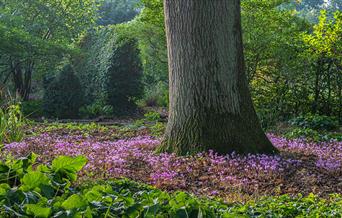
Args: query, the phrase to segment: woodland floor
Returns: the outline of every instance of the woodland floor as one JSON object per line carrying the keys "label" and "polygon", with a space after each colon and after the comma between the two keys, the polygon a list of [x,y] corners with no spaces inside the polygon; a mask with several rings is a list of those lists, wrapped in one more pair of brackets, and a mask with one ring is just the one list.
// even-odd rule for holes
{"label": "woodland floor", "polygon": [[170,191],[183,190],[201,196],[218,197],[230,202],[257,199],[262,196],[286,194],[294,195],[300,193],[304,195],[312,193],[325,197],[333,193],[342,193],[342,142],[334,142],[314,143],[299,139],[295,140],[287,140],[273,134],[268,135],[273,144],[280,150],[280,154],[272,156],[264,155],[255,155],[241,156],[234,153],[223,157],[212,152],[198,154],[194,156],[178,157],[172,154],[155,154],[154,149],[160,144],[160,139],[151,135],[151,129],[144,127],[114,127],[95,126],[81,127],[81,125],[44,125],[34,125],[27,129],[29,136],[19,143],[13,143],[5,145],[2,157],[10,154],[16,157],[23,156],[33,152],[39,155],[39,161],[47,163],[59,155],[84,155],[88,157],[89,162],[79,175],[82,181],[94,179],[120,178],[124,177],[150,184],[158,188]]}

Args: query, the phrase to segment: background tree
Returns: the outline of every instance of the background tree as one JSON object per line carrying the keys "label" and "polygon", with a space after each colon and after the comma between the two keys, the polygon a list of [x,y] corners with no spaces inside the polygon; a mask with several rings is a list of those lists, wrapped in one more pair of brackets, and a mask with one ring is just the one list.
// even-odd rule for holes
{"label": "background tree", "polygon": [[117,24],[123,23],[132,20],[138,13],[139,12],[138,5],[139,0],[104,0],[101,4],[98,11],[99,17],[98,21],[97,19],[97,24],[103,26]]}
{"label": "background tree", "polygon": [[141,80],[142,74],[142,70],[138,47],[135,39],[127,35],[124,28],[117,26],[108,26],[96,32],[91,32],[82,39],[80,44],[82,51],[82,55],[74,56],[73,63],[82,85],[85,92],[86,105],[92,105],[111,106],[115,115],[130,114],[136,110],[135,100],[141,96],[142,92],[142,85]]}
{"label": "background tree", "polygon": [[268,128],[274,125],[278,121],[284,121],[295,115],[306,110],[309,104],[307,100],[310,92],[307,77],[311,76],[301,54],[304,50],[300,33],[308,30],[310,26],[308,22],[296,16],[296,11],[280,9],[284,2],[280,1],[250,0],[244,0],[242,3],[242,20],[245,58],[246,62],[246,72],[254,103],[264,128]]}
{"label": "background tree", "polygon": [[335,11],[337,11],[341,10],[342,6],[342,2],[339,0],[303,0],[299,1],[295,0],[290,0],[292,1],[286,1],[286,3],[282,7],[294,9],[298,12],[298,16],[299,16],[309,21],[309,22],[316,23],[318,22],[318,18],[320,14],[320,11],[323,10],[327,11],[327,13],[328,17],[332,18]]}
{"label": "background tree", "polygon": [[261,152],[270,153],[276,150],[264,134],[262,130],[255,112],[249,92],[244,67],[240,12],[240,0],[222,1],[192,0],[187,1],[177,0],[164,0],[169,63],[170,101],[169,119],[164,141],[159,150],[166,151],[173,151],[179,154],[204,150],[213,149],[220,153],[227,153],[233,151],[251,153]]}
{"label": "background tree", "polygon": [[339,11],[335,11],[333,19],[328,19],[326,11],[321,11],[321,15],[319,17],[319,22],[313,26],[313,31],[310,33],[303,33],[302,35],[306,50],[303,54],[308,62],[312,63],[310,67],[311,67],[314,76],[312,89],[313,93],[312,112],[315,113],[330,115],[335,111],[335,115],[341,116],[341,110],[342,106],[341,101],[342,98],[341,93],[342,79],[341,75],[342,51],[342,13]]}
{"label": "background tree", "polygon": [[[242,23],[246,72],[253,100],[259,117],[264,128],[271,128],[279,122],[286,121],[296,116],[313,112],[312,107],[314,96],[315,71],[314,67],[315,63],[314,53],[309,52],[307,42],[302,35],[314,35],[311,20],[304,19],[301,15],[303,7],[288,7],[290,1],[276,0],[272,1],[260,0],[243,0],[241,4],[242,10]],[[143,8],[141,12],[132,22],[125,24],[131,31],[130,35],[134,35],[138,39],[144,70],[144,77],[145,93],[144,100],[147,105],[165,106],[167,102],[166,94],[168,90],[166,43],[164,28],[163,2],[159,0],[143,0]],[[333,88],[331,98],[331,115],[338,116],[339,106],[337,99],[338,88]],[[330,13],[327,13],[327,21],[337,23]],[[319,2],[311,5],[320,10]],[[316,112],[323,115],[327,113],[321,109]],[[336,87],[337,79],[331,84],[331,88]],[[340,56],[335,51],[333,55],[335,59]],[[322,87],[326,86],[327,82],[321,82]],[[331,73],[337,72],[333,66]],[[321,93],[328,95],[328,90]],[[320,101],[321,108],[325,101]],[[332,34],[337,31],[327,31]],[[305,0],[300,4],[305,4]],[[336,30],[341,29],[336,26]],[[318,20],[317,16],[314,20]]]}
{"label": "background tree", "polygon": [[83,103],[83,91],[79,80],[75,74],[73,69],[71,65],[65,65],[55,78],[49,78],[45,80],[44,104],[44,108],[45,114],[50,117],[61,118],[77,118],[79,114],[79,110]]}
{"label": "background tree", "polygon": [[140,13],[132,22],[125,24],[127,33],[133,36],[137,39],[140,52],[140,56],[143,66],[143,70],[144,72],[142,80],[144,87],[144,94],[145,104],[148,106],[159,106],[168,107],[168,78],[167,55],[164,20],[163,5],[163,0],[141,0],[142,9]]}
{"label": "background tree", "polygon": [[14,84],[15,90],[23,100],[27,100],[31,91],[32,75],[40,68],[47,68],[51,69],[51,65],[61,60],[61,58],[73,50],[73,42],[95,21],[96,3],[92,0],[77,1],[63,0],[31,0],[27,1],[17,0],[2,0],[0,9],[1,14],[0,31],[5,33],[0,37],[4,39],[0,45],[1,61],[1,65],[5,72],[11,74],[11,78]]}

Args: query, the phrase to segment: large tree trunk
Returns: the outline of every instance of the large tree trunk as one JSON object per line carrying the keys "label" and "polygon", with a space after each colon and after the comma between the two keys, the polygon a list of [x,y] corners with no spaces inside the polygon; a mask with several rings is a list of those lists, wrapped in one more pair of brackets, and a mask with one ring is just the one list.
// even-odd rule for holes
{"label": "large tree trunk", "polygon": [[262,130],[252,103],[244,70],[244,65],[240,15],[240,0],[164,0],[169,63],[170,109],[169,120],[164,140],[159,151],[173,152],[184,154],[212,149],[219,153],[228,153],[234,151],[241,153],[271,153],[276,151]]}

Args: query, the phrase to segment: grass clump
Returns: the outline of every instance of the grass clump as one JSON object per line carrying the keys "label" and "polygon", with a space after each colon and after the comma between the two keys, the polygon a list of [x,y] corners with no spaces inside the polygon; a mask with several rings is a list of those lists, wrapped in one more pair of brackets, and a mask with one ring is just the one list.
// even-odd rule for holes
{"label": "grass clump", "polygon": [[19,105],[12,105],[8,106],[0,107],[0,145],[6,143],[21,141],[24,137],[24,133],[22,129],[25,123],[25,120]]}

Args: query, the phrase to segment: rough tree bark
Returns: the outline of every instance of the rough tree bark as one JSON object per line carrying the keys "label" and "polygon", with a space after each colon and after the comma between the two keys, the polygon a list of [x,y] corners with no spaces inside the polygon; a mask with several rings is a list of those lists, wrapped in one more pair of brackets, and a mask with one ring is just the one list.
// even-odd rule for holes
{"label": "rough tree bark", "polygon": [[164,140],[158,151],[175,152],[179,154],[185,154],[212,149],[219,153],[228,153],[234,151],[241,153],[269,153],[276,152],[276,150],[263,132],[254,109],[248,87],[244,66],[242,38],[240,16],[240,0],[164,0],[164,6],[169,62],[170,106],[169,120]]}

